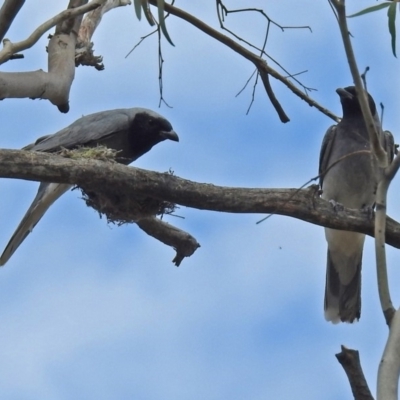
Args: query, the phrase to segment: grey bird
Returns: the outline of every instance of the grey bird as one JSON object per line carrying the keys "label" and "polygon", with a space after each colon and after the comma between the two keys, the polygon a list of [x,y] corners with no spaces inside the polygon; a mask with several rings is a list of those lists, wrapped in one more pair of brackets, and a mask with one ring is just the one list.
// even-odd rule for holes
{"label": "grey bird", "polygon": [[[378,182],[382,173],[382,169],[378,167],[377,162],[371,157],[369,137],[359,103],[355,87],[351,86],[343,89],[337,89],[343,109],[343,117],[337,125],[330,127],[324,137],[320,154],[319,171],[323,199],[330,201],[335,205],[340,204],[351,209],[368,209],[372,212]],[[328,243],[326,281],[324,309],[326,320],[334,323],[343,322],[352,322],[360,318],[361,308],[361,273],[362,255],[365,235],[360,233],[336,230],[325,228],[325,235]],[[367,93],[369,105],[382,145],[387,152],[391,162],[394,154],[394,141],[390,132],[382,130],[375,103],[371,96]]]}
{"label": "grey bird", "polygon": [[[116,161],[127,165],[140,157],[151,149],[154,145],[167,139],[178,142],[179,138],[168,120],[153,111],[142,108],[131,108],[129,109],[119,109],[100,112],[82,117],[67,127],[54,134],[41,137],[34,143],[23,148],[24,150],[46,152],[56,152],[62,149],[72,149],[82,147],[95,147],[101,145],[117,151]],[[10,240],[0,258],[0,266],[4,265],[32,230],[52,204],[61,196],[73,186],[68,184],[48,183],[42,182],[39,187],[38,192],[31,205]]]}

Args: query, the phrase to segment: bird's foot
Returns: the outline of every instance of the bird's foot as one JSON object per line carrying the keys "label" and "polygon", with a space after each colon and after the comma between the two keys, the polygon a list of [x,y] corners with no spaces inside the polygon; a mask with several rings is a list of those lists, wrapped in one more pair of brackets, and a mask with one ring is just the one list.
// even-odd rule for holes
{"label": "bird's foot", "polygon": [[344,208],[343,204],[340,203],[335,201],[336,200],[331,199],[330,201],[329,199],[329,202],[332,206],[335,212],[342,211],[344,210]]}

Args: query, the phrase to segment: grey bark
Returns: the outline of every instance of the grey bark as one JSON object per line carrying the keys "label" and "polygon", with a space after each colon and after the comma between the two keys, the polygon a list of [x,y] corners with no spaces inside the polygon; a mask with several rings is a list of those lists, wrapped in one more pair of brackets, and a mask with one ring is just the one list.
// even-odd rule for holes
{"label": "grey bark", "polygon": [[[269,189],[224,187],[190,181],[165,173],[159,173],[96,160],[74,160],[55,155],[17,150],[0,150],[0,177],[82,185],[93,190],[106,185],[110,190],[132,196],[143,195],[193,208],[232,213],[251,213],[264,214],[271,213],[293,217],[310,223],[335,229],[359,232],[374,236],[374,221],[368,213],[359,210],[345,209],[335,212],[330,203],[320,198],[315,185],[305,189]],[[387,216],[386,235],[386,243],[400,249],[400,224]]]}

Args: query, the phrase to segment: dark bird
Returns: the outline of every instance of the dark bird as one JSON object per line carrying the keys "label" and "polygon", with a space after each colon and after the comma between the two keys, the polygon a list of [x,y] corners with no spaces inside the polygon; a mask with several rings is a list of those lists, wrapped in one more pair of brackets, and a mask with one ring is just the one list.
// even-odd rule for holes
{"label": "dark bird", "polygon": [[[340,204],[347,208],[373,210],[377,185],[382,173],[382,169],[378,167],[375,157],[371,157],[369,137],[359,103],[355,87],[352,86],[337,90],[343,108],[343,117],[338,124],[329,128],[323,140],[320,156],[319,169],[322,192],[322,198],[329,201],[336,207]],[[360,233],[337,230],[325,228],[325,235],[328,243],[325,297],[324,307],[326,320],[336,323],[341,321],[350,323],[360,318],[361,306],[361,273],[362,255],[365,235]],[[382,130],[374,99],[367,93],[370,110],[382,145],[387,152],[390,162],[393,158],[394,152],[394,140],[390,132]]]}
{"label": "dark bird", "polygon": [[[73,149],[81,147],[95,147],[101,145],[117,151],[116,161],[127,165],[149,151],[154,145],[167,139],[179,142],[178,136],[173,129],[169,121],[160,115],[150,110],[142,108],[132,108],[130,109],[119,109],[100,112],[82,117],[67,127],[54,134],[41,137],[35,143],[22,148],[25,150],[45,152],[56,152],[62,149]],[[68,184],[48,183],[41,182],[39,187],[37,195],[13,235],[0,258],[0,266],[4,265],[35,226],[51,205],[62,195],[73,186]]]}

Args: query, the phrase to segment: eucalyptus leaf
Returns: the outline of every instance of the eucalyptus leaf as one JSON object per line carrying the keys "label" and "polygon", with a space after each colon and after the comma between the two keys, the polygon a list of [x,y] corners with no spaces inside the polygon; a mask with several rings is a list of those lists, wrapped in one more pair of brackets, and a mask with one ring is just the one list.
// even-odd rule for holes
{"label": "eucalyptus leaf", "polygon": [[141,0],[134,0],[134,6],[136,15],[139,21],[141,20],[141,10],[142,6],[141,4]]}
{"label": "eucalyptus leaf", "polygon": [[397,3],[390,2],[386,2],[375,6],[369,7],[361,11],[351,15],[347,16],[349,18],[355,17],[367,14],[368,13],[374,12],[391,6],[392,5]]}
{"label": "eucalyptus leaf", "polygon": [[166,24],[165,25],[164,6],[164,0],[157,0],[158,14],[159,23],[161,30],[163,33],[168,42],[173,46],[175,46],[174,45],[167,31]]}
{"label": "eucalyptus leaf", "polygon": [[150,7],[148,0],[141,0],[142,8],[145,16],[150,25],[150,26],[154,26],[155,24],[154,18],[151,12]]}
{"label": "eucalyptus leaf", "polygon": [[393,2],[388,9],[388,26],[391,37],[391,43],[393,55],[397,58],[396,51],[396,29],[395,25],[396,17],[396,12],[397,2]]}

